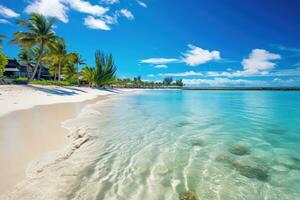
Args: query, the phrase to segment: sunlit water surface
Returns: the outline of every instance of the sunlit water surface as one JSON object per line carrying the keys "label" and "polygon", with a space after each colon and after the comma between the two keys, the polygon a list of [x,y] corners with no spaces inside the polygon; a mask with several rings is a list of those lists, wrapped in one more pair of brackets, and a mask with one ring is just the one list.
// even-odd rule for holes
{"label": "sunlit water surface", "polygon": [[56,171],[63,171],[60,177],[61,197],[68,199],[94,199],[147,200],[184,199],[185,195],[195,199],[248,200],[300,199],[300,92],[268,91],[147,91],[142,93],[117,97],[101,102],[88,108],[76,119],[68,121],[65,126],[73,129],[84,128],[91,137],[60,166]]}

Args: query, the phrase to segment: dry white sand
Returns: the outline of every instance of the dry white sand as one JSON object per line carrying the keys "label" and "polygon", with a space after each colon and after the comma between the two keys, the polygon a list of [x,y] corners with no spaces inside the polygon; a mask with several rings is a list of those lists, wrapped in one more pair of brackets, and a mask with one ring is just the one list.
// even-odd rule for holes
{"label": "dry white sand", "polygon": [[50,151],[60,149],[65,145],[67,130],[61,127],[61,122],[74,117],[80,112],[85,105],[107,98],[106,96],[112,94],[117,94],[132,91],[132,89],[110,90],[112,91],[78,87],[37,86],[23,86],[10,85],[6,86],[0,86],[0,168],[0,193],[6,192],[20,181],[25,178],[25,171],[26,167],[31,160],[38,158]]}
{"label": "dry white sand", "polygon": [[[49,86],[27,85],[22,86],[20,85],[0,85],[0,117],[8,113],[18,110],[31,108],[38,105],[46,105],[58,103],[79,102],[95,98],[100,95],[105,95],[115,93],[115,91],[102,90],[84,87],[75,87],[67,86],[69,87]],[[121,90],[124,91],[130,91],[128,90]]]}

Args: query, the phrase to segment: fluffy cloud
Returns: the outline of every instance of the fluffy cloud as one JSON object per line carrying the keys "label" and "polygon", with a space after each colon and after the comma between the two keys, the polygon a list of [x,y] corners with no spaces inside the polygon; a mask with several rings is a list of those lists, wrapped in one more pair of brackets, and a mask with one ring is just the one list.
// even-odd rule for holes
{"label": "fluffy cloud", "polygon": [[189,72],[175,73],[161,73],[158,75],[163,76],[174,76],[178,77],[193,76],[203,76],[203,73],[199,72],[191,71],[187,71]]}
{"label": "fluffy cloud", "polygon": [[[66,24],[69,21],[68,16],[68,11],[71,9],[79,12],[88,14],[89,16],[84,18],[84,23],[88,28],[104,30],[110,30],[109,24],[118,24],[118,17],[123,16],[130,20],[134,20],[134,16],[128,9],[123,9],[116,11],[112,14],[105,14],[109,12],[109,8],[96,4],[92,4],[87,0],[32,0],[29,4],[24,10],[27,14],[34,13],[39,13],[44,15],[48,17],[55,17]],[[103,0],[100,2],[111,5],[119,2],[119,0]]]}
{"label": "fluffy cloud", "polygon": [[147,8],[147,7],[146,3],[145,3],[141,1],[137,0],[137,3],[141,6],[145,8]]}
{"label": "fluffy cloud", "polygon": [[120,12],[120,14],[127,18],[127,19],[132,20],[134,19],[134,17],[132,13],[130,13],[132,12],[126,9],[121,9]]}
{"label": "fluffy cloud", "polygon": [[39,13],[44,15],[48,17],[55,17],[65,23],[69,22],[68,21],[67,10],[68,12],[68,7],[64,4],[65,0],[34,0],[26,7],[24,11],[27,13]]}
{"label": "fluffy cloud", "polygon": [[72,9],[73,9],[80,12],[85,13],[96,16],[100,16],[107,12],[110,9],[97,5],[91,5],[91,3],[87,1],[81,0],[67,0],[67,1]]}
{"label": "fluffy cloud", "polygon": [[68,21],[67,11],[71,8],[76,11],[89,14],[95,16],[101,16],[109,10],[108,8],[105,8],[99,5],[93,5],[89,2],[84,0],[33,0],[25,9],[26,14],[27,13],[33,13],[33,12],[42,14],[49,17],[55,17],[62,21],[62,22],[67,23]]}
{"label": "fluffy cloud", "polygon": [[186,85],[195,86],[208,86],[217,87],[234,86],[252,86],[263,85],[267,83],[265,81],[255,80],[236,79],[222,78],[215,78],[213,79],[183,79],[183,83]]}
{"label": "fluffy cloud", "polygon": [[149,74],[146,76],[150,77],[154,77],[156,75],[153,74]]}
{"label": "fluffy cloud", "polygon": [[184,53],[183,54],[184,58],[181,60],[184,62],[188,65],[191,66],[197,66],[208,62],[214,60],[218,60],[222,57],[220,57],[220,52],[218,51],[212,50],[214,51],[209,51],[193,45],[189,44],[188,47],[191,49]]}
{"label": "fluffy cloud", "polygon": [[1,15],[8,18],[15,18],[20,16],[19,14],[12,10],[2,5],[0,5],[0,15]]}
{"label": "fluffy cloud", "polygon": [[165,64],[178,62],[179,61],[178,59],[168,58],[149,58],[151,59],[146,59],[139,61],[142,63],[152,64],[159,65]]}
{"label": "fluffy cloud", "polygon": [[84,25],[85,25],[89,28],[93,29],[106,30],[110,30],[110,28],[106,23],[105,21],[101,19],[95,18],[93,16],[89,16],[84,19]]}
{"label": "fluffy cloud", "polygon": [[251,75],[254,74],[262,74],[267,73],[274,68],[276,64],[270,61],[274,60],[279,59],[282,57],[278,54],[274,54],[267,51],[263,49],[254,49],[249,56],[249,58],[243,60],[242,62],[243,68],[244,66],[244,71],[243,73]]}
{"label": "fluffy cloud", "polygon": [[219,51],[209,51],[193,45],[190,44],[188,45],[189,49],[186,53],[181,54],[185,57],[181,58],[153,58],[142,60],[141,63],[156,64],[179,63],[185,63],[186,65],[193,66],[197,66],[208,62],[213,60],[217,60],[221,59]]}
{"label": "fluffy cloud", "polygon": [[168,68],[168,66],[166,65],[160,64],[162,65],[155,65],[154,68]]}

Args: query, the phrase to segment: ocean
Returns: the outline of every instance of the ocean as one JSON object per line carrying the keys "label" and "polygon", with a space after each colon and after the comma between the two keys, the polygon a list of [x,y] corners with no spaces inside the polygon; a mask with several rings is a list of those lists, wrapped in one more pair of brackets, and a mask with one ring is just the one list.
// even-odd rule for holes
{"label": "ocean", "polygon": [[28,170],[36,180],[30,180],[32,190],[46,199],[50,198],[55,199],[139,200],[194,199],[217,200],[272,200],[276,199],[285,200],[293,200],[300,199],[300,92],[292,91],[193,91],[171,90],[155,90],[132,94],[116,95],[108,99],[86,107],[78,117],[64,122],[64,126],[70,130],[70,137],[71,143],[65,150],[47,157],[56,157],[55,161],[46,158],[32,163]]}

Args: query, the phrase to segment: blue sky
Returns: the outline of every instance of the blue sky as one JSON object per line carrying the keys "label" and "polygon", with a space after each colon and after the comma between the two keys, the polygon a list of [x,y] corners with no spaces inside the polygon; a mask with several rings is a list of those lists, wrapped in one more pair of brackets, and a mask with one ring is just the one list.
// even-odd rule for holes
{"label": "blue sky", "polygon": [[258,1],[240,0],[188,0],[182,1],[174,0],[45,0],[0,0],[0,33],[8,36],[4,46],[5,53],[14,58],[19,50],[17,46],[7,44],[13,33],[21,28],[14,25],[17,18],[26,18],[30,12],[38,12],[48,16],[58,17],[55,32],[60,36],[64,37],[70,50],[80,52],[90,66],[94,65],[94,52],[99,49],[107,53],[113,53],[118,69],[118,76],[122,78],[141,75],[144,80],[161,80],[166,76],[171,76],[175,79],[182,78],[187,85],[196,86],[300,86],[300,29],[299,0],[262,0]]}

